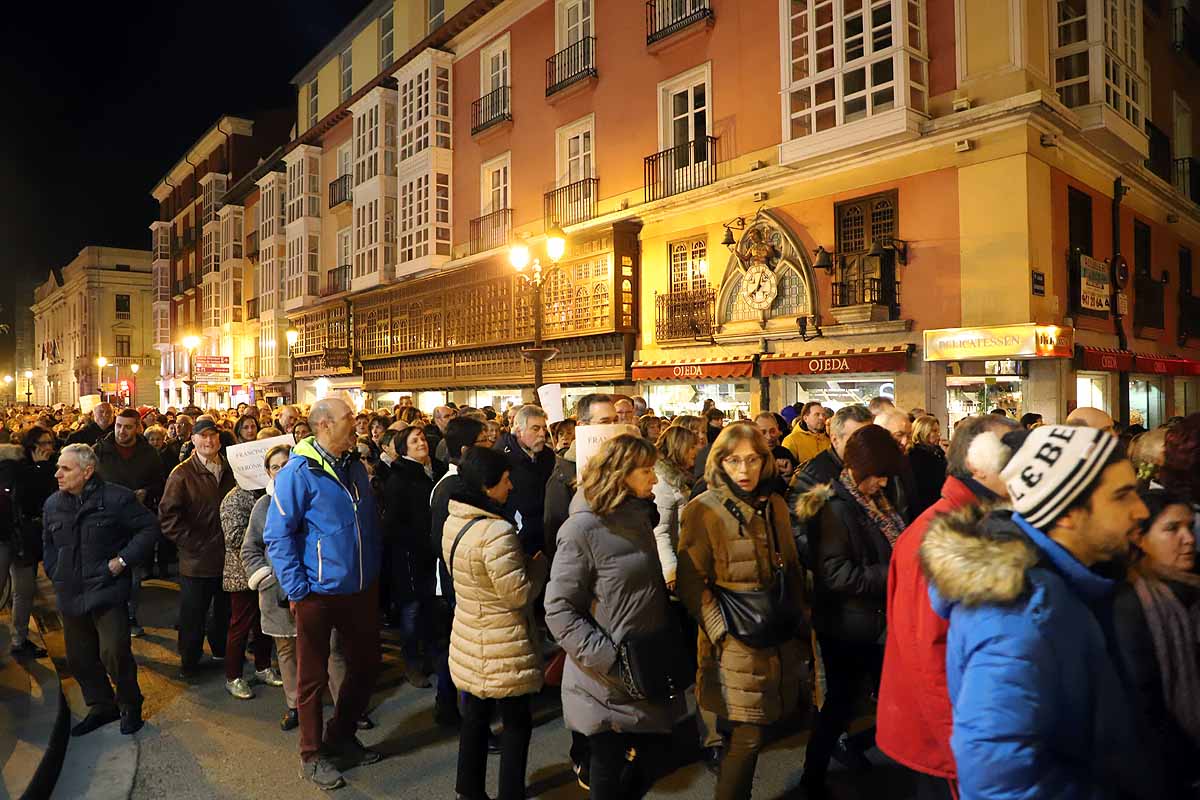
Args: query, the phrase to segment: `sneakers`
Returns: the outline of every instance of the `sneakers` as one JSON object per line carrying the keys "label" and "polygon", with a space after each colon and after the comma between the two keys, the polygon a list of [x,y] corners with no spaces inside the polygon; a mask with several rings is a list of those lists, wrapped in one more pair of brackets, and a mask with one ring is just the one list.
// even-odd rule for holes
{"label": "sneakers", "polygon": [[293,730],[299,726],[298,713],[297,709],[292,708],[286,711],[280,721],[280,729],[285,732]]}
{"label": "sneakers", "polygon": [[131,735],[142,728],[144,724],[141,713],[140,706],[126,708],[121,710],[120,715],[120,732],[124,735]]}
{"label": "sneakers", "polygon": [[345,786],[345,780],[341,773],[330,760],[322,756],[318,756],[311,761],[307,762],[301,762],[300,773],[301,777],[315,784],[318,788],[328,791],[335,790]]}
{"label": "sneakers", "polygon": [[145,631],[143,627],[139,625],[137,619],[134,617],[130,617],[128,621],[129,627],[129,633],[132,638],[141,638],[145,636]]}
{"label": "sneakers", "polygon": [[272,667],[268,667],[267,669],[255,671],[255,678],[262,684],[275,687],[283,686],[283,682],[279,673]]}
{"label": "sneakers", "polygon": [[114,706],[93,708],[83,720],[71,729],[71,736],[76,737],[85,735],[101,727],[121,718],[121,712]]}
{"label": "sneakers", "polygon": [[35,659],[44,658],[48,655],[46,650],[36,645],[30,639],[26,639],[19,644],[12,646],[10,652],[12,657],[16,659]]}
{"label": "sneakers", "polygon": [[225,684],[226,691],[233,697],[244,700],[250,699],[255,696],[253,691],[248,684],[243,678],[237,678],[233,680],[227,680]]}
{"label": "sneakers", "polygon": [[383,755],[377,751],[367,748],[355,737],[350,737],[337,743],[326,742],[325,747],[336,766],[343,770],[374,764],[382,760]]}
{"label": "sneakers", "polygon": [[580,763],[573,763],[572,767],[576,776],[578,785],[585,791],[590,791],[590,765],[585,762]]}

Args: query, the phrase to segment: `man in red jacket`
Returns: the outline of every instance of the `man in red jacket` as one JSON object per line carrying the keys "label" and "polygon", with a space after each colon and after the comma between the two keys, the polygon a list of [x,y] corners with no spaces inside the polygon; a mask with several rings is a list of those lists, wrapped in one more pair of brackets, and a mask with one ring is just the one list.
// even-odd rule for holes
{"label": "man in red jacket", "polygon": [[1012,452],[999,440],[1006,432],[1020,428],[1014,421],[995,415],[970,417],[956,429],[948,455],[947,477],[941,492],[941,499],[919,516],[897,539],[890,561],[887,602],[887,637],[877,711],[877,746],[890,757],[917,773],[918,800],[956,799],[956,768],[950,745],[952,713],[947,687],[945,661],[948,623],[931,609],[926,580],[917,553],[927,530],[934,518],[973,504],[1007,499],[1007,491],[999,475]]}

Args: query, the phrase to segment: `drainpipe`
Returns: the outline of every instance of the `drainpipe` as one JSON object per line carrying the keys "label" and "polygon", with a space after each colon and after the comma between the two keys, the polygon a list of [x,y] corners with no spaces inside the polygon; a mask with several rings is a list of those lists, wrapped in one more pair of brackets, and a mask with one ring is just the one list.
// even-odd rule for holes
{"label": "drainpipe", "polygon": [[[1112,257],[1110,261],[1110,278],[1111,294],[1110,307],[1119,349],[1128,350],[1128,340],[1124,326],[1124,316],[1120,313],[1119,296],[1120,289],[1117,278],[1117,265],[1121,251],[1120,218],[1120,207],[1123,197],[1127,190],[1123,183],[1123,178],[1119,176],[1114,179],[1112,210]],[[1123,371],[1118,373],[1118,421],[1129,425],[1130,413],[1130,372]]]}

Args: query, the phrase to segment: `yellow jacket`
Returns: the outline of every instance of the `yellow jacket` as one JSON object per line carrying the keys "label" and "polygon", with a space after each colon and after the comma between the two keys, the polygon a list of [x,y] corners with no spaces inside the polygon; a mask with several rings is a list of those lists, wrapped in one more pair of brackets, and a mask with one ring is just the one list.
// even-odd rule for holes
{"label": "yellow jacket", "polygon": [[783,445],[795,455],[801,467],[816,456],[831,447],[831,441],[826,433],[817,433],[804,429],[797,424],[783,441]]}

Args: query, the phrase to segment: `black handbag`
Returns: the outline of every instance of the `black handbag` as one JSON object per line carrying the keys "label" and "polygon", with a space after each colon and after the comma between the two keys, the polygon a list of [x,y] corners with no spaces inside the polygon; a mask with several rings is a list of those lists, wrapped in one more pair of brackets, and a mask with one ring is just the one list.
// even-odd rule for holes
{"label": "black handbag", "polygon": [[687,666],[680,627],[669,624],[653,634],[628,637],[618,646],[618,674],[625,690],[634,700],[647,700],[653,702],[668,702],[682,695],[694,680]]}
{"label": "black handbag", "polygon": [[[773,565],[772,581],[764,590],[733,590],[714,584],[712,589],[725,623],[728,634],[752,649],[775,647],[796,636],[798,622],[787,586],[786,571],[776,538],[776,533],[768,512],[764,517],[768,533],[768,547]],[[735,518],[741,527],[745,527],[746,521],[739,506],[731,499],[725,501],[725,507]]]}

